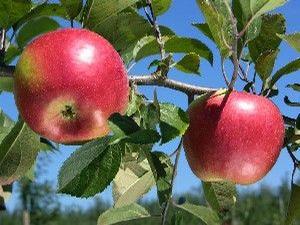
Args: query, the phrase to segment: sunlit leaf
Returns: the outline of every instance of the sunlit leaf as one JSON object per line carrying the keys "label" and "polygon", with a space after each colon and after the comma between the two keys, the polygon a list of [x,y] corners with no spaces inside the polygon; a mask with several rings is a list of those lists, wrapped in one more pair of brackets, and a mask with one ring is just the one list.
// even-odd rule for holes
{"label": "sunlit leaf", "polygon": [[231,183],[227,182],[202,182],[202,184],[206,200],[212,208],[214,210],[218,212],[225,210],[229,210],[235,205],[236,199],[236,194],[237,196],[235,185]]}
{"label": "sunlit leaf", "polygon": [[278,34],[279,37],[284,40],[288,42],[289,45],[299,52],[300,52],[300,32],[297,33],[285,35],[283,34]]}
{"label": "sunlit leaf", "polygon": [[193,215],[201,220],[204,224],[209,225],[219,225],[220,223],[220,221],[217,214],[212,210],[209,208],[188,203],[185,203],[181,205],[177,205],[175,206]]}
{"label": "sunlit leaf", "polygon": [[161,113],[160,122],[160,128],[162,136],[162,143],[166,143],[171,140],[179,136],[183,135],[188,127],[188,117],[186,113],[186,112],[174,105],[165,103],[161,103],[163,104],[160,104],[160,115]]}
{"label": "sunlit leaf", "polygon": [[106,211],[102,214],[100,216],[98,219],[97,225],[109,225],[114,224],[125,221],[126,221],[139,219],[151,217],[149,213],[146,209],[141,206],[137,204],[133,204],[118,208],[112,208]]}

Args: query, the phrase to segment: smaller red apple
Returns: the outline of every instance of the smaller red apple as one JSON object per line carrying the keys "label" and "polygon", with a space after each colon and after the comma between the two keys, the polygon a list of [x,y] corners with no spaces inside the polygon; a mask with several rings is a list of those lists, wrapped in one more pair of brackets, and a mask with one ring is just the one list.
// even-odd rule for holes
{"label": "smaller red apple", "polygon": [[275,163],[278,157],[283,144],[285,131],[283,119],[279,110],[271,101],[264,97],[242,92],[233,91],[233,92],[224,94],[216,93],[210,96],[203,96],[195,100],[188,109],[190,125],[184,137],[184,146],[188,162],[194,174],[204,181],[229,181],[238,184],[250,184],[256,182],[261,179],[268,173]]}

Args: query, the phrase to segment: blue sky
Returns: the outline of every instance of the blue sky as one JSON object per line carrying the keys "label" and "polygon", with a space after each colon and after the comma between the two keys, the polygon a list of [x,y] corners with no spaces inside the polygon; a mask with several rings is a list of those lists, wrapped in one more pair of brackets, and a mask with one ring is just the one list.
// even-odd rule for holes
{"label": "blue sky", "polygon": [[[158,23],[169,27],[175,31],[177,35],[198,38],[208,45],[213,51],[215,55],[213,68],[203,59],[201,63],[201,76],[186,74],[173,70],[169,73],[171,78],[201,86],[216,87],[226,87],[222,77],[220,67],[220,60],[216,46],[191,25],[192,22],[204,22],[203,18],[196,4],[196,0],[174,0],[171,9],[165,14],[158,18]],[[280,184],[281,180],[287,177],[290,179],[292,168],[292,163],[287,153],[283,150],[276,164],[266,177],[261,181],[253,185],[247,186],[239,187],[240,190],[246,190],[258,188],[262,184],[264,184],[276,187]],[[300,82],[300,72],[285,77],[277,84],[281,92],[273,101],[280,107],[282,113],[295,118],[299,114],[299,109],[286,106],[283,101],[283,97],[287,94],[294,100],[300,100],[300,95],[289,90],[284,86],[291,83]],[[174,189],[175,193],[182,193],[200,185],[200,182],[191,172],[187,164],[184,154],[182,154],[179,165],[178,174],[176,180]],[[75,150],[75,147],[65,146],[61,146],[60,152],[49,154],[50,162],[47,166],[46,173],[43,179],[51,180],[55,186],[59,168],[64,160]],[[299,13],[300,5],[300,1],[296,0],[290,0],[287,4],[276,11],[276,13],[282,13],[286,16],[287,26],[287,33],[292,33],[300,30]],[[187,108],[187,101],[186,96],[170,89],[160,88],[156,88],[160,102],[171,102],[185,109]],[[282,43],[281,47],[281,51],[274,70],[275,71],[290,61],[300,57],[299,53],[289,47],[286,43]],[[4,93],[0,95],[0,106],[7,114],[16,119],[18,115],[12,94]],[[86,207],[92,203],[92,199],[86,199],[82,200],[66,196],[61,196],[61,200],[66,207],[74,206]],[[150,74],[147,68],[153,58],[143,60],[133,67],[129,74]],[[170,154],[177,147],[178,139],[172,143],[156,148]],[[154,89],[153,87],[143,87],[139,90],[150,98],[152,98]],[[111,196],[110,187],[105,192],[100,195],[103,199],[111,200]],[[16,203],[16,196],[13,196],[8,205],[8,209],[12,209]],[[145,198],[156,197],[153,189]],[[244,83],[238,82],[236,86],[238,90],[242,89]],[[230,65],[228,68],[228,74],[231,74]]]}

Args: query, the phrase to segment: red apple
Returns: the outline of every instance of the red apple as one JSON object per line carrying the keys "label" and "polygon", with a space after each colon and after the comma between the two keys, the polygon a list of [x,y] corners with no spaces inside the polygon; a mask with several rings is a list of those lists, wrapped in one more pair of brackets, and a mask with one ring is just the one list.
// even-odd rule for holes
{"label": "red apple", "polygon": [[280,111],[271,101],[264,97],[242,92],[233,91],[229,94],[220,94],[216,93],[207,97],[201,97],[195,100],[191,105],[188,110],[190,121],[190,125],[184,137],[184,146],[188,162],[194,174],[204,181],[230,181],[237,184],[251,184],[261,179],[268,173],[275,163],[278,157],[283,144],[284,136],[284,123]]}
{"label": "red apple", "polygon": [[39,134],[53,141],[61,143],[74,143],[88,140],[103,136],[109,133],[109,129],[107,121],[108,117],[114,112],[124,113],[128,103],[128,96],[129,90],[128,77],[122,60],[119,55],[109,42],[102,37],[95,33],[84,29],[62,29],[52,32],[50,32],[37,38],[25,48],[17,64],[15,72],[15,100],[21,116],[32,129]]}

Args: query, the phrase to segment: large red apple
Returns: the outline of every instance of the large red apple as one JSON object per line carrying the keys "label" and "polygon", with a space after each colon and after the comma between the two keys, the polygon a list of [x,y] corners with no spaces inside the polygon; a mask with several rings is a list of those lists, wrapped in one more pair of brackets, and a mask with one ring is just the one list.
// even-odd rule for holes
{"label": "large red apple", "polygon": [[110,115],[115,112],[124,113],[128,103],[128,94],[129,90],[128,77],[122,60],[110,43],[102,37],[95,33],[84,29],[63,29],[48,33],[37,38],[25,48],[17,64],[15,72],[15,98],[17,106],[22,117],[33,130],[43,136],[56,142],[63,143],[73,143],[85,141],[106,135],[109,131],[107,120]]}
{"label": "large red apple", "polygon": [[278,157],[283,144],[284,136],[284,123],[279,109],[267,98],[243,92],[238,92],[234,91],[229,94],[220,94],[216,93],[208,97],[203,96],[193,102],[189,108],[190,125],[184,137],[184,146],[188,162],[194,174],[204,181],[230,181],[237,184],[251,184],[263,178],[270,170],[275,163]]}

